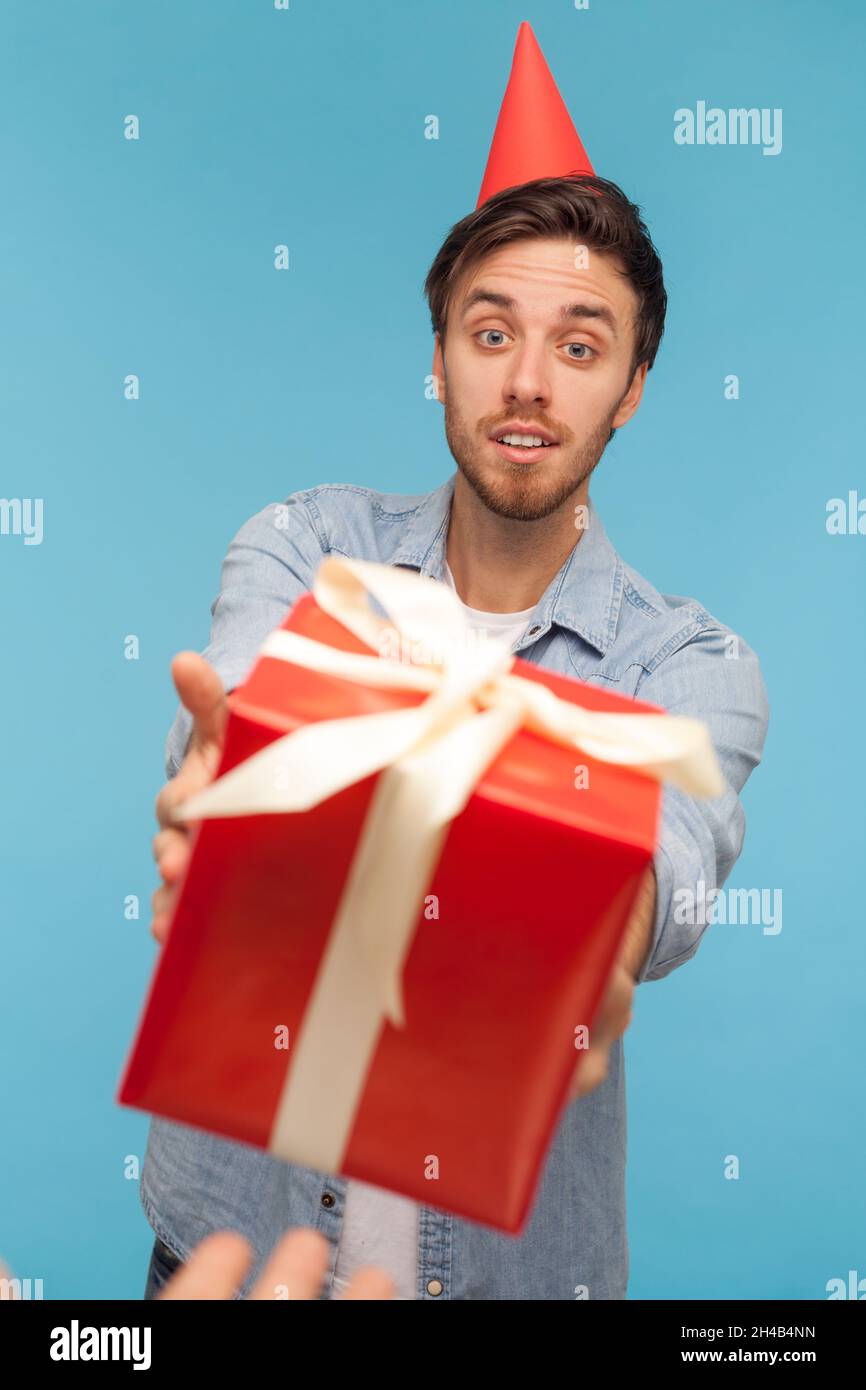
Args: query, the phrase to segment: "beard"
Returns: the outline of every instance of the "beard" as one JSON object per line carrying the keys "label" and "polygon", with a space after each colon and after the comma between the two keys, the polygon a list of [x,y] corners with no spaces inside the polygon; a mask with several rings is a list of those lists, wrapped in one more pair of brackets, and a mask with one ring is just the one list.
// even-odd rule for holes
{"label": "beard", "polygon": [[[446,395],[445,408],[445,430],[448,446],[460,471],[484,506],[497,515],[516,520],[539,520],[558,510],[589,477],[599,461],[611,437],[611,423],[620,405],[618,400],[605,419],[584,440],[576,441],[571,433],[550,427],[550,431],[559,441],[557,462],[521,464],[497,456],[487,434],[497,427],[497,420],[481,421],[475,430],[470,429]],[[543,421],[532,421],[526,427],[534,423],[547,428]]]}

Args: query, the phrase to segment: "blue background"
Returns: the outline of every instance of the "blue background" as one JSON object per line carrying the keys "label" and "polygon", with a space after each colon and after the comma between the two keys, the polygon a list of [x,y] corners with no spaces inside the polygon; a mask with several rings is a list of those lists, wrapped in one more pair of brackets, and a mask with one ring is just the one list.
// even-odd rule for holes
{"label": "blue background", "polygon": [[[266,503],[321,481],[349,481],[413,494],[436,486],[453,468],[438,406],[424,399],[433,341],[420,285],[447,228],[474,207],[520,21],[529,18],[595,166],[641,204],[664,262],[671,304],[664,342],[637,417],[606,452],[592,490],[616,549],[662,591],[697,597],[759,652],[772,714],[764,761],[745,789],[748,841],[728,885],[783,889],[783,931],[771,937],[756,926],[711,928],[690,965],[638,991],[628,1055],[631,1298],[824,1298],[827,1279],[866,1269],[863,1185],[863,721],[866,536],[828,536],[826,502],[866,483],[862,453],[864,9],[857,1],[593,2],[581,13],[564,0],[495,0],[272,6],[271,0],[150,0],[149,4],[19,2],[3,6],[0,78],[4,194],[0,382],[3,496],[44,498],[44,543],[0,535],[3,674],[0,1251],[19,1276],[44,1279],[45,1297],[141,1297],[151,1239],[124,1159],[144,1153],[147,1119],[113,1100],[156,950],[149,933],[154,798],[163,780],[163,741],[177,705],[168,665],[177,649],[205,646],[223,552],[240,523]],[[783,108],[783,150],[774,158],[751,146],[676,146],[673,111],[707,105]],[[290,245],[291,271],[273,270],[273,247]],[[124,400],[126,374],[141,375],[141,400]],[[723,1179],[724,1155],[740,1156],[740,1180]],[[140,141],[122,138],[127,114],[141,117]],[[141,660],[124,660],[123,638],[138,634]],[[124,920],[124,898],[140,896],[141,920]],[[740,400],[723,397],[727,373],[741,377]],[[440,140],[424,139],[424,116],[440,118]]]}

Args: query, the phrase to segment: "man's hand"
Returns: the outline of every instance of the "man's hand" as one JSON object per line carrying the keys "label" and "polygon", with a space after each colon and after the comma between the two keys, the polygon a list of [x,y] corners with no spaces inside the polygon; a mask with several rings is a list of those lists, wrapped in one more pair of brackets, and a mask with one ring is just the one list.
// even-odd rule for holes
{"label": "man's hand", "polygon": [[[192,1252],[185,1264],[176,1272],[157,1296],[157,1300],[229,1300],[241,1284],[251,1262],[252,1250],[247,1240],[238,1232],[222,1231],[206,1237]],[[318,1298],[328,1265],[328,1241],[321,1233],[309,1228],[295,1228],[287,1233],[274,1248],[250,1295],[252,1301],[280,1300],[307,1301]],[[347,1300],[392,1300],[396,1289],[391,1278],[384,1270],[366,1265],[357,1271],[341,1298]]]}
{"label": "man's hand", "polygon": [[631,1022],[635,982],[651,942],[656,900],[656,885],[653,867],[649,866],[641,883],[619,955],[612,972],[595,1021],[590,1030],[590,1046],[578,1061],[574,1077],[566,1099],[566,1105],[591,1091],[605,1079],[608,1070],[610,1046],[624,1033]]}
{"label": "man's hand", "polygon": [[[156,1296],[156,1301],[207,1300],[230,1300],[242,1283],[253,1258],[252,1246],[238,1231],[219,1231],[208,1236],[195,1247],[188,1258]],[[262,1301],[271,1300],[310,1301],[318,1298],[328,1265],[329,1247],[325,1236],[311,1228],[299,1227],[288,1231],[274,1248],[250,1294],[250,1300]],[[396,1292],[392,1277],[383,1269],[371,1265],[359,1268],[338,1300],[393,1300]],[[20,1288],[5,1265],[0,1263],[0,1294],[0,1299],[14,1300],[20,1297]]]}
{"label": "man's hand", "polygon": [[176,776],[164,785],[156,800],[156,816],[161,829],[153,838],[153,850],[162,882],[152,896],[153,921],[151,927],[152,934],[161,944],[165,939],[178,884],[189,859],[189,828],[172,822],[171,813],[182,801],[203,789],[214,779],[223,748],[228,714],[226,694],[218,674],[202,656],[192,650],[176,654],[171,666],[171,673],[181,702],[193,717],[192,731],[186,755]]}
{"label": "man's hand", "polygon": [[635,979],[618,961],[614,968],[595,1020],[590,1030],[590,1047],[580,1056],[567,1098],[567,1104],[595,1089],[605,1079],[608,1070],[610,1045],[623,1034],[631,1021]]}

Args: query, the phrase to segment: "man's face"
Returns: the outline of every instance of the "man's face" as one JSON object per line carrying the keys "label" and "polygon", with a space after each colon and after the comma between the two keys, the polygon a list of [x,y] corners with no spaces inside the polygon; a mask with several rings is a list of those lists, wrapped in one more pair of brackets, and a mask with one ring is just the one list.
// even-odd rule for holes
{"label": "man's face", "polygon": [[[444,403],[446,439],[459,469],[483,503],[497,515],[532,521],[549,515],[574,495],[585,497],[587,479],[604,451],[611,430],[625,423],[638,407],[647,365],[643,363],[631,377],[637,298],[614,258],[562,239],[524,239],[501,248],[469,271],[457,285],[449,304],[444,358],[437,335],[433,367]],[[539,448],[496,443],[503,433],[538,433],[555,442]]]}

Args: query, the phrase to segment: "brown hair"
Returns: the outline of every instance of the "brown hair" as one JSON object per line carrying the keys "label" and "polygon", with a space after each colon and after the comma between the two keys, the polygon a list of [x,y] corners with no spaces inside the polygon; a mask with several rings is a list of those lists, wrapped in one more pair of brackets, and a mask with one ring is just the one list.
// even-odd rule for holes
{"label": "brown hair", "polygon": [[571,175],[539,179],[501,191],[452,227],[429,269],[423,291],[429,303],[434,334],[438,332],[444,349],[448,305],[451,294],[464,272],[501,246],[524,238],[571,237],[595,251],[617,255],[624,265],[625,274],[637,296],[636,340],[630,377],[644,360],[651,369],[663,334],[667,301],[661,262],[641,216],[641,212],[612,181],[589,175]]}

